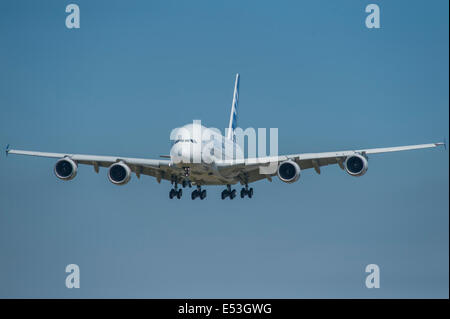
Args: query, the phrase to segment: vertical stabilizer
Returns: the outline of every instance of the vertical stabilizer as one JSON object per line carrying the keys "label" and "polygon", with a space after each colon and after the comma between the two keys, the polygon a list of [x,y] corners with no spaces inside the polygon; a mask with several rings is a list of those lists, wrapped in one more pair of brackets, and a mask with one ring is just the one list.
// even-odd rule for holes
{"label": "vertical stabilizer", "polygon": [[230,117],[229,123],[228,130],[227,138],[231,140],[235,141],[235,129],[237,126],[237,113],[238,109],[239,93],[239,81],[240,77],[239,73],[237,73],[235,82],[233,98]]}

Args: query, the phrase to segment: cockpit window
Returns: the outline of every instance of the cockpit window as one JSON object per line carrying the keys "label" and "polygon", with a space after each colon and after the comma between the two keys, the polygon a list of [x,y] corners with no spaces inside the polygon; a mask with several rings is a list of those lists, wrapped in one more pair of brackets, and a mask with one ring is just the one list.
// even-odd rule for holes
{"label": "cockpit window", "polygon": [[175,141],[174,144],[176,144],[180,142],[184,142],[197,143],[195,140],[191,139],[179,139]]}

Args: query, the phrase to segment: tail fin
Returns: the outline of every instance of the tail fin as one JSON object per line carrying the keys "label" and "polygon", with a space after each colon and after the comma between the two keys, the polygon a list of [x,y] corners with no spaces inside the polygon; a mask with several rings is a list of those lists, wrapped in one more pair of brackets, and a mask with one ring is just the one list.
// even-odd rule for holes
{"label": "tail fin", "polygon": [[237,126],[237,113],[238,109],[239,91],[239,80],[240,76],[237,72],[236,77],[232,105],[229,124],[227,138],[232,140],[235,141],[235,129]]}

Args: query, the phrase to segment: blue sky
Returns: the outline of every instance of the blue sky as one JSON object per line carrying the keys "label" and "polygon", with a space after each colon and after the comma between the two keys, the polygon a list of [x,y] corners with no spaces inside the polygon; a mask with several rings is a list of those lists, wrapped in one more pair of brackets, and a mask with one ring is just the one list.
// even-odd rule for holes
{"label": "blue sky", "polygon": [[[81,9],[81,28],[73,31],[65,28],[65,1],[10,1],[0,1],[0,144],[31,150],[156,158],[169,152],[171,129],[200,118],[205,125],[224,129],[228,123],[235,72],[241,73],[239,115],[240,127],[278,127],[280,153],[315,152],[436,142],[448,136],[449,98],[448,1],[75,1]],[[145,176],[119,188],[108,182],[105,168],[97,175],[91,167],[80,167],[77,178],[67,183],[56,179],[53,174],[54,160],[0,155],[0,297],[150,297],[237,297],[336,298],[448,297],[449,184],[448,151],[437,149],[370,156],[367,175],[355,179],[333,166],[323,168],[320,176],[307,169],[296,184],[262,181],[254,184],[254,199],[220,200],[221,187],[209,187],[206,201],[191,200],[187,191],[181,200],[168,200],[169,184]],[[365,5],[376,2],[381,8],[381,30],[365,28]],[[365,265],[377,263],[381,271],[381,289],[365,289]],[[66,264],[77,263],[81,270],[81,289],[65,288]]]}

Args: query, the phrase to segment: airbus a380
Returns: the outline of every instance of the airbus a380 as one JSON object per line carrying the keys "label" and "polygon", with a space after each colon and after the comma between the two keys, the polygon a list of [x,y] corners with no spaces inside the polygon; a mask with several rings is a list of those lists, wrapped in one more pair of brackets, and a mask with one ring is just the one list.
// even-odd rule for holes
{"label": "airbus a380", "polygon": [[[356,177],[364,175],[368,168],[368,155],[382,153],[430,148],[445,145],[445,143],[437,143],[381,148],[315,153],[307,153],[235,159],[232,150],[238,148],[235,137],[237,125],[237,118],[239,95],[239,75],[237,73],[235,83],[227,137],[219,135],[200,124],[187,124],[175,132],[176,138],[167,159],[156,159],[134,158],[118,156],[106,156],[43,152],[11,149],[7,146],[5,153],[53,158],[58,159],[54,167],[54,172],[57,178],[68,181],[76,177],[78,164],[91,165],[98,174],[100,167],[108,167],[108,180],[116,185],[123,185],[128,183],[133,172],[139,179],[142,174],[155,177],[159,183],[163,180],[169,180],[173,186],[169,193],[170,198],[182,198],[182,187],[196,185],[191,194],[192,199],[199,198],[203,200],[206,196],[206,190],[201,186],[210,185],[227,185],[220,195],[222,199],[228,198],[233,199],[236,195],[236,190],[230,186],[240,183],[243,187],[240,191],[241,198],[253,196],[253,188],[249,188],[247,184],[264,179],[271,181],[273,176],[277,175],[280,180],[287,183],[292,183],[298,180],[302,170],[313,168],[319,175],[322,166],[337,164],[350,175]],[[259,169],[275,163],[275,169],[269,172]],[[202,131],[201,138],[194,138],[196,129]],[[212,147],[204,147],[207,143],[211,144],[211,135],[217,136],[213,139]],[[208,161],[204,160],[203,153],[207,149]]]}

